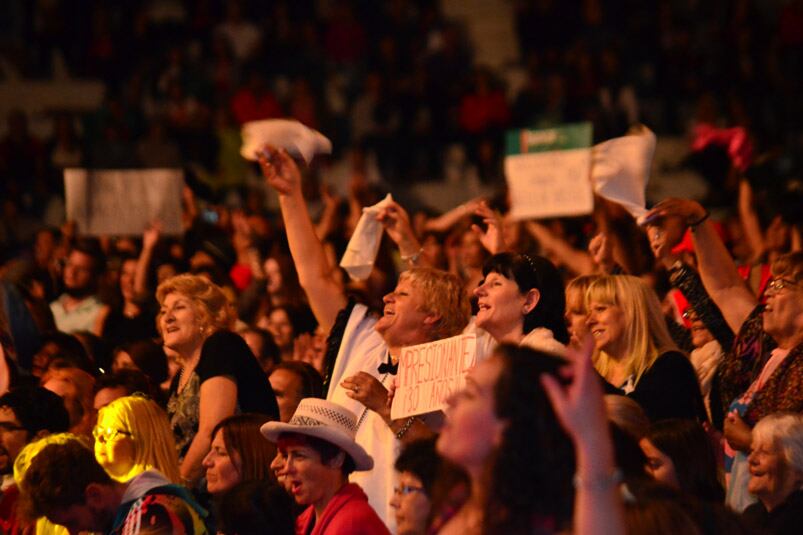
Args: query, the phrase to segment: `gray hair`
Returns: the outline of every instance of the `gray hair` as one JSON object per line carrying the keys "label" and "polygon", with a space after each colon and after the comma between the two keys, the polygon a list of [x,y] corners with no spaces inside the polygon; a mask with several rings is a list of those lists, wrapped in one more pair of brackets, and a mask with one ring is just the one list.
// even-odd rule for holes
{"label": "gray hair", "polygon": [[788,466],[803,475],[803,415],[792,413],[774,413],[763,418],[753,427],[752,436],[754,443],[771,445],[777,449]]}

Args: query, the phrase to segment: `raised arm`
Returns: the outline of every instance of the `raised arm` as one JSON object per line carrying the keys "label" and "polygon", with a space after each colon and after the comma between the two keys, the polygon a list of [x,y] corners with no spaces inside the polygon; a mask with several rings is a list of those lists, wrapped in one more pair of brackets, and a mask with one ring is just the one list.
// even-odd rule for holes
{"label": "raised arm", "polygon": [[541,376],[542,385],[562,426],[574,443],[577,469],[575,477],[574,533],[588,535],[622,535],[626,533],[623,503],[619,487],[621,472],[616,468],[613,445],[604,408],[602,386],[591,362],[591,354],[593,350],[593,340],[588,336],[581,351],[569,355],[569,363],[561,374],[571,382],[565,388],[555,378],[545,374]]}
{"label": "raised arm", "polygon": [[754,197],[752,187],[746,179],[742,179],[739,184],[738,207],[739,216],[748,242],[752,251],[750,260],[756,261],[761,258],[766,251],[766,246],[762,229],[754,205]]}
{"label": "raised arm", "polygon": [[497,212],[489,207],[485,201],[480,201],[474,210],[474,214],[483,218],[484,229],[476,224],[471,225],[472,231],[476,233],[482,244],[492,255],[503,252],[507,250],[503,232],[503,223],[502,216]]}
{"label": "raised arm", "polygon": [[413,266],[420,255],[421,249],[421,245],[412,228],[409,216],[402,206],[394,201],[392,201],[377,214],[377,219],[383,226],[388,235],[397,245],[402,259],[408,262],[409,267]]}
{"label": "raised arm", "polygon": [[708,219],[708,213],[698,202],[682,199],[667,199],[657,204],[646,216],[646,221],[657,222],[665,218],[668,224],[672,224],[671,218],[677,218],[686,226],[691,227],[694,246],[697,256],[699,272],[706,290],[713,301],[722,312],[727,323],[734,332],[739,332],[742,324],[759,302],[739,274],[732,258]]}
{"label": "raised arm", "polygon": [[584,275],[594,273],[594,264],[592,258],[587,252],[576,249],[563,239],[553,233],[549,228],[537,221],[528,221],[526,224],[527,231],[536,238],[543,248],[556,256],[562,264],[574,273],[578,275]]}
{"label": "raised arm", "polygon": [[279,150],[268,147],[260,157],[260,165],[268,183],[277,193],[291,254],[294,260],[300,283],[306,294],[315,317],[324,330],[330,330],[339,312],[346,305],[347,300],[342,290],[332,276],[323,246],[316,233],[301,191],[301,176],[297,165],[285,150]]}
{"label": "raised arm", "polygon": [[142,249],[137,260],[136,270],[134,280],[134,288],[135,294],[139,297],[149,294],[148,285],[148,274],[152,260],[154,250],[158,242],[160,235],[161,225],[157,222],[147,227],[143,233],[142,244]]}
{"label": "raised arm", "polygon": [[437,217],[428,220],[425,225],[425,230],[429,232],[443,232],[447,231],[457,224],[461,219],[474,213],[482,201],[482,198],[476,198],[460,205]]}

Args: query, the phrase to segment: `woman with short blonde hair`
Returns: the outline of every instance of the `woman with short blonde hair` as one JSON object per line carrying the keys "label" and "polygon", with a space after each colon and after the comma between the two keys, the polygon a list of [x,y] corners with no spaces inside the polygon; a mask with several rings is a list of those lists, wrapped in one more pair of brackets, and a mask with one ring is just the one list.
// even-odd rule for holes
{"label": "woman with short blonde hair", "polygon": [[609,384],[608,393],[620,393],[629,396],[642,406],[650,419],[677,418],[705,419],[705,412],[696,375],[687,357],[678,350],[671,338],[657,296],[639,278],[627,275],[601,276],[591,283],[586,293],[587,325],[595,340],[594,364],[596,369]]}
{"label": "woman with short blonde hair", "polygon": [[243,338],[230,330],[231,318],[226,297],[220,287],[200,276],[185,274],[169,278],[158,286],[156,294],[160,307],[157,323],[165,347],[176,352],[182,367],[170,385],[167,412],[179,455],[181,479],[191,487],[198,483],[203,473],[202,461],[209,451],[214,427],[222,420],[238,411],[260,413],[278,419],[279,415],[275,397],[266,377]]}

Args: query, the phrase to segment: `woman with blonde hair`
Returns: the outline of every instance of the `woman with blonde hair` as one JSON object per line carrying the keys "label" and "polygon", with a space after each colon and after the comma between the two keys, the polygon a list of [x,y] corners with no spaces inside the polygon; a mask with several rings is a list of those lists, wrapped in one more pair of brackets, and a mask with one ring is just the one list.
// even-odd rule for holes
{"label": "woman with blonde hair", "polygon": [[160,307],[157,323],[164,345],[178,355],[182,367],[171,382],[167,410],[179,454],[181,479],[190,486],[195,485],[203,473],[202,461],[209,451],[214,427],[223,419],[239,411],[264,414],[275,419],[279,416],[277,403],[267,378],[243,338],[230,330],[232,321],[226,297],[220,287],[200,276],[184,274],[166,280],[157,287],[156,297]]}
{"label": "woman with blonde hair", "polygon": [[587,323],[586,325],[587,313],[585,296],[590,284],[600,276],[598,275],[581,275],[571,280],[566,284],[565,293],[565,299],[566,305],[565,318],[569,336],[569,346],[579,350],[582,346],[582,341],[588,333]]}
{"label": "woman with blonde hair", "polygon": [[116,399],[98,411],[98,421],[93,433],[95,439],[94,450],[97,461],[114,480],[121,482],[126,482],[146,470],[155,469],[159,471],[169,480],[174,483],[180,483],[178,457],[172,432],[165,412],[152,400],[142,395],[132,395]]}
{"label": "woman with blonde hair", "polygon": [[652,421],[667,418],[684,418],[705,420],[705,412],[696,375],[687,357],[677,349],[669,334],[657,296],[637,277],[625,275],[601,276],[591,283],[585,296],[588,313],[587,325],[595,341],[594,363],[597,370],[607,383],[608,392],[627,395],[639,403]]}

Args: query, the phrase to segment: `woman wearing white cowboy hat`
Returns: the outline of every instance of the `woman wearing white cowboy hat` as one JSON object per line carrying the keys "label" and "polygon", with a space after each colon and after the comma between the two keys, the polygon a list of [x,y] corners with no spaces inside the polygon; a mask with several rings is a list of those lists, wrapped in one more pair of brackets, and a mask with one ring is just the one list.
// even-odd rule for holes
{"label": "woman wearing white cowboy hat", "polygon": [[357,420],[355,414],[340,405],[321,399],[307,398],[301,401],[293,416],[288,423],[270,421],[261,427],[262,434],[269,440],[276,443],[285,463],[279,474],[286,478],[287,485],[297,504],[310,506],[296,520],[296,534],[323,535],[351,534],[356,535],[389,535],[389,531],[368,503],[368,499],[360,486],[347,480],[352,471],[364,471],[373,469],[373,459],[354,439],[357,427]]}

